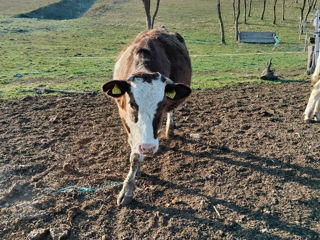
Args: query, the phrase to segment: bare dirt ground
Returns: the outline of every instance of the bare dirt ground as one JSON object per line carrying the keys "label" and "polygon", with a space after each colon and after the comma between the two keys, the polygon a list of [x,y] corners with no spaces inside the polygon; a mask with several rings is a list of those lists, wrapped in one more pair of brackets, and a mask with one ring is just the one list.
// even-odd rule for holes
{"label": "bare dirt ground", "polygon": [[124,131],[121,126],[115,104],[101,93],[96,96],[72,96],[28,97],[18,100],[0,100],[0,239],[239,239],[320,239],[320,124],[304,124],[302,115],[310,92],[310,82],[292,82],[279,85],[262,84],[254,85],[247,84],[223,89],[194,91],[191,97],[176,114],[177,135],[171,140],[161,139],[159,154],[144,160],[141,177],[136,180],[140,189],[131,205],[124,207],[116,206],[116,196],[121,188],[118,182],[123,180],[128,170],[129,149]]}

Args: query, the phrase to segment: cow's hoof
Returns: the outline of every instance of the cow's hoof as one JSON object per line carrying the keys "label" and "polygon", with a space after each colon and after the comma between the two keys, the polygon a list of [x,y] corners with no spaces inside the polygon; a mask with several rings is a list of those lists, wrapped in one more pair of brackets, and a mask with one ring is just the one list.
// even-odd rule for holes
{"label": "cow's hoof", "polygon": [[303,120],[305,121],[303,122],[308,123],[313,123],[314,121],[312,119],[308,118]]}
{"label": "cow's hoof", "polygon": [[165,138],[167,139],[171,139],[174,138],[175,135],[174,130],[169,130],[171,131],[167,131],[165,134]]}
{"label": "cow's hoof", "polygon": [[131,202],[133,198],[133,194],[128,194],[127,192],[127,194],[122,191],[121,191],[119,195],[118,194],[117,203],[118,206],[129,205],[127,204],[131,203]]}
{"label": "cow's hoof", "polygon": [[319,121],[320,123],[320,116],[317,114],[316,114],[313,120],[313,121],[318,123]]}

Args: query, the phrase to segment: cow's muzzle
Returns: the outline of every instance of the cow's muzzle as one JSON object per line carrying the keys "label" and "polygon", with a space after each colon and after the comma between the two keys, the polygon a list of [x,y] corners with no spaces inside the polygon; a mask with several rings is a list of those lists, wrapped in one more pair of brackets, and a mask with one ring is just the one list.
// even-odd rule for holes
{"label": "cow's muzzle", "polygon": [[152,154],[157,153],[155,152],[159,149],[158,148],[156,145],[148,144],[142,144],[138,146],[138,149],[139,153],[144,154]]}

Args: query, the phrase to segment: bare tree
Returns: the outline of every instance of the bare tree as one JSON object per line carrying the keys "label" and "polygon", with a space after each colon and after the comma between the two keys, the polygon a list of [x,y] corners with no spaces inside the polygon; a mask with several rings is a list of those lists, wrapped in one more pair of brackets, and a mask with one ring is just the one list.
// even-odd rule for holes
{"label": "bare tree", "polygon": [[155,18],[158,12],[160,3],[160,0],[157,0],[156,7],[152,20],[152,27],[153,29],[154,25]]}
{"label": "bare tree", "polygon": [[303,3],[301,8],[300,9],[300,17],[299,32],[299,39],[300,37],[303,32],[303,25],[304,15],[304,11],[306,3],[306,0],[303,0]]}
{"label": "bare tree", "polygon": [[148,29],[152,29],[151,24],[150,8],[150,0],[142,0],[142,1],[144,5],[146,15],[146,19],[147,27]]}
{"label": "bare tree", "polygon": [[276,8],[277,0],[274,0],[274,4],[273,9],[274,13],[273,24],[276,24]]}
{"label": "bare tree", "polygon": [[221,0],[218,0],[217,8],[218,12],[219,21],[220,25],[221,37],[221,43],[226,44],[225,39],[224,31],[224,27],[222,18],[221,14],[220,1]]}
{"label": "bare tree", "polygon": [[315,9],[317,2],[317,0],[315,0],[313,7],[313,9]]}
{"label": "bare tree", "polygon": [[244,0],[244,24],[247,24],[247,0]]}
{"label": "bare tree", "polygon": [[285,0],[283,0],[282,11],[282,19],[284,22],[285,18]]}
{"label": "bare tree", "polygon": [[156,15],[157,15],[160,3],[160,0],[157,0],[156,8],[152,18],[151,19],[150,11],[151,3],[150,5],[150,0],[142,0],[142,1],[144,5],[146,15],[146,19],[147,27],[148,29],[152,29],[154,27],[154,23]]}
{"label": "bare tree", "polygon": [[233,0],[233,22],[235,22],[236,15],[235,6],[235,0]]}
{"label": "bare tree", "polygon": [[237,0],[237,12],[235,18],[235,40],[238,41],[239,39],[239,31],[238,27],[240,12],[240,0]]}
{"label": "bare tree", "polygon": [[302,34],[304,29],[303,29],[306,22],[307,22],[308,18],[309,15],[313,7],[316,0],[308,0],[308,9],[305,16],[304,15],[304,11],[306,3],[306,0],[304,0],[303,5],[300,11],[300,17],[299,34],[299,39],[301,35]]}
{"label": "bare tree", "polygon": [[304,19],[304,22],[307,22],[308,18],[309,15],[313,7],[316,0],[308,0],[308,10]]}
{"label": "bare tree", "polygon": [[251,12],[252,0],[250,0],[249,4],[249,8],[248,17],[251,17]]}
{"label": "bare tree", "polygon": [[264,15],[266,7],[266,0],[264,0],[263,5],[263,9],[261,17],[261,21],[262,20],[264,19]]}

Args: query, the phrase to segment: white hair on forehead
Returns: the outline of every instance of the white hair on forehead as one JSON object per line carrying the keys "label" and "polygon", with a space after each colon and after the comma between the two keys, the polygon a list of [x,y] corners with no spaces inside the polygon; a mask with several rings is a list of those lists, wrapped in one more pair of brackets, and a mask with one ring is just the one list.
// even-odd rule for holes
{"label": "white hair on forehead", "polygon": [[163,100],[166,83],[161,80],[161,76],[159,76],[158,79],[148,82],[145,81],[141,78],[135,78],[135,79],[131,84],[131,91],[133,95],[137,105],[139,106],[139,110],[150,112],[150,114],[155,114],[156,111],[158,106],[158,103],[162,101]]}

